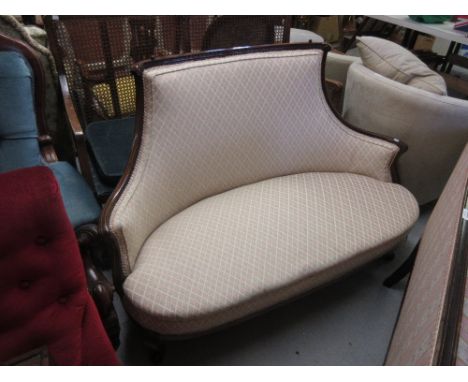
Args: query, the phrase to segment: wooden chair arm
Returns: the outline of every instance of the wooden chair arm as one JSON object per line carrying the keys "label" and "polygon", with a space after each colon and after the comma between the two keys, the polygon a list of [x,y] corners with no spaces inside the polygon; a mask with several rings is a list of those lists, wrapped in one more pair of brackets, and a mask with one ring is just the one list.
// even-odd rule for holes
{"label": "wooden chair arm", "polygon": [[79,119],[70,94],[68,84],[65,75],[60,74],[59,79],[66,115],[67,122],[72,132],[76,153],[82,174],[90,186],[94,189],[94,184],[92,178],[90,160],[86,146],[86,138]]}
{"label": "wooden chair arm", "polygon": [[55,150],[53,146],[53,140],[51,136],[47,134],[42,134],[38,136],[38,141],[42,157],[44,158],[47,163],[52,163],[58,161],[58,157]]}

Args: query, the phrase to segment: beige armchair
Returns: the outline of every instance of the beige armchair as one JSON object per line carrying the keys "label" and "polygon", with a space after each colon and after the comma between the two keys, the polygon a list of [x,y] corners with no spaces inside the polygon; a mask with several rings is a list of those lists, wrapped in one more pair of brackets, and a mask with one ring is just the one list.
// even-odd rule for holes
{"label": "beige armchair", "polygon": [[329,56],[327,63],[327,77],[339,80],[346,84],[344,97],[342,114],[345,120],[362,129],[400,139],[408,145],[408,152],[403,155],[398,165],[401,183],[412,192],[421,205],[438,198],[468,138],[468,101],[435,94],[393,81],[374,72],[364,66],[359,58],[334,54]]}
{"label": "beige armchair", "polygon": [[100,227],[118,255],[116,282],[128,312],[142,327],[163,335],[191,335],[212,330],[240,320],[322,286],[388,252],[401,241],[418,217],[418,206],[413,196],[400,185],[392,183],[391,168],[399,151],[395,143],[362,134],[345,125],[330,108],[323,91],[322,61],[327,49],[325,45],[299,44],[217,51],[153,61],[141,65],[138,76],[138,128],[130,162],[124,178],[105,207]]}

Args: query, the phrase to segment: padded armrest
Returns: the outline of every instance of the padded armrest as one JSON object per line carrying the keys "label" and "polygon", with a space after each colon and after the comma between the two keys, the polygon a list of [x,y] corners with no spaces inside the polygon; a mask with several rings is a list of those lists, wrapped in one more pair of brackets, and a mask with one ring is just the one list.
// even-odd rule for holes
{"label": "padded armrest", "polygon": [[468,102],[464,100],[438,95],[391,80],[372,71],[360,63],[355,63],[349,68],[343,104],[343,115],[347,121],[365,130],[398,138],[407,144],[409,149],[401,158],[398,167],[401,183],[415,195],[421,205],[436,199],[440,194],[468,138]]}

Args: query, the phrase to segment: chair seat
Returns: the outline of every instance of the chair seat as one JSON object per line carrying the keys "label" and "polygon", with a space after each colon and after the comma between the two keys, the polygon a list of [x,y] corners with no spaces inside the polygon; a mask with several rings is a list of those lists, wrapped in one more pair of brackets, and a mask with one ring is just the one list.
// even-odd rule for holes
{"label": "chair seat", "polygon": [[167,335],[192,334],[209,330],[252,314],[299,295],[336,278],[392,249],[406,234],[418,217],[418,205],[413,196],[400,185],[379,181],[369,177],[346,173],[303,173],[266,180],[234,189],[205,199],[182,211],[165,222],[150,235],[141,249],[133,269],[124,283],[125,303],[133,317],[146,328]]}
{"label": "chair seat", "polygon": [[130,154],[134,130],[134,117],[127,117],[129,118],[106,120],[89,123],[86,129],[86,137],[91,153],[96,164],[96,168],[100,176],[104,181],[110,185],[116,185],[123,173]]}
{"label": "chair seat", "polygon": [[65,209],[74,228],[83,224],[96,222],[100,213],[100,208],[91,190],[80,174],[67,162],[54,162],[47,165],[53,172],[60,186],[63,202],[64,200]]}

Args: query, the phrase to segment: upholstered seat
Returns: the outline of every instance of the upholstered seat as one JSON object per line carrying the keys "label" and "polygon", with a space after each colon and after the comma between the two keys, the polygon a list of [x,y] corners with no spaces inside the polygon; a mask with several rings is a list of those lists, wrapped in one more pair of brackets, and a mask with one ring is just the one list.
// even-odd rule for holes
{"label": "upholstered seat", "polygon": [[96,169],[100,177],[110,185],[116,185],[123,173],[129,157],[134,131],[134,117],[127,117],[129,118],[105,120],[91,123],[87,126],[86,133],[87,141],[96,166]]}
{"label": "upholstered seat", "polygon": [[306,173],[271,179],[238,188],[200,201],[171,218],[149,236],[141,250],[133,271],[124,284],[125,295],[132,312],[144,326],[163,334],[181,334],[205,330],[235,320],[299,294],[333,279],[394,247],[417,218],[418,210],[413,196],[401,186],[382,182],[365,176],[342,173]]}
{"label": "upholstered seat", "polygon": [[[31,67],[30,61],[18,50],[0,50],[0,173],[6,172],[22,168],[40,166],[50,166],[59,183],[67,212],[74,228],[86,223],[96,222],[100,213],[100,208],[91,190],[79,173],[67,162],[62,162],[43,157],[38,140],[40,139],[39,113],[36,101],[35,76],[41,76],[37,68]],[[42,130],[42,138],[47,137]]]}
{"label": "upholstered seat", "polygon": [[66,211],[74,227],[78,227],[87,223],[95,222],[99,216],[100,212],[100,208],[95,198],[88,185],[80,174],[67,162],[55,162],[47,165],[53,172],[59,184]]}
{"label": "upholstered seat", "polygon": [[323,91],[322,61],[326,47],[304,44],[220,51],[190,56],[185,61],[178,58],[143,64],[137,83],[145,99],[140,99],[136,139],[129,170],[111,202],[106,205],[101,222],[119,254],[116,280],[128,313],[144,328],[166,335],[189,335],[211,330],[246,317],[318,287],[390,251],[406,234],[418,216],[417,201],[402,187],[392,183],[391,169],[399,150],[395,142],[365,135],[343,124],[331,109]]}

